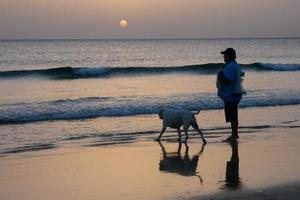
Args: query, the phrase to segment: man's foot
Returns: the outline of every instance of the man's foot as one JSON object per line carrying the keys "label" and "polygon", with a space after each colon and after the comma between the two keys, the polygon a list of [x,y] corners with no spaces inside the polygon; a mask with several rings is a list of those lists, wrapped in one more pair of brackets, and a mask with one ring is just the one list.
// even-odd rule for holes
{"label": "man's foot", "polygon": [[226,139],[222,141],[224,142],[231,142],[235,141],[240,137],[238,136],[231,136]]}

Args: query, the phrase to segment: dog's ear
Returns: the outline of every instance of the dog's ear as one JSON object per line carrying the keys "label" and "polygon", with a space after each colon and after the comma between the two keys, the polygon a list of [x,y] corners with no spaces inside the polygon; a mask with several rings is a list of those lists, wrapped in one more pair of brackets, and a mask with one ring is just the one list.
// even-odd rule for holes
{"label": "dog's ear", "polygon": [[160,110],[158,113],[158,115],[160,119],[163,119],[163,114],[164,110]]}

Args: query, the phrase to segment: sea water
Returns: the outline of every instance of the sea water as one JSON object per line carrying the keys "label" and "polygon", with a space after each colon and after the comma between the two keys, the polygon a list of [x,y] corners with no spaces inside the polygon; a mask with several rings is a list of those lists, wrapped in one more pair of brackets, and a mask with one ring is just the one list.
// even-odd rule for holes
{"label": "sea water", "polygon": [[[0,41],[0,124],[1,128],[0,139],[0,153],[4,155],[21,152],[59,147],[70,144],[79,146],[88,143],[92,143],[101,139],[107,144],[119,143],[130,140],[135,135],[150,135],[157,134],[160,124],[154,127],[144,126],[141,130],[132,125],[132,121],[143,123],[150,116],[165,108],[178,108],[194,110],[214,110],[223,108],[223,103],[216,95],[215,81],[217,72],[223,65],[223,58],[220,52],[229,47],[235,48],[237,52],[237,60],[245,74],[244,84],[247,94],[243,99],[240,105],[241,109],[255,107],[269,107],[291,105],[298,105],[300,101],[300,39],[295,38],[291,39],[200,39],[178,40],[34,40]],[[116,136],[113,141],[106,141],[112,135]]]}

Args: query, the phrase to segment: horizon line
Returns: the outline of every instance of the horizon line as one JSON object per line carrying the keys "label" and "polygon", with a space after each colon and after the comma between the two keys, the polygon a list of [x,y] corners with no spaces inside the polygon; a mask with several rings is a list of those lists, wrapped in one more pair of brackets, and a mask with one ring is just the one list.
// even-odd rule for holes
{"label": "horizon line", "polygon": [[235,39],[300,39],[300,36],[296,36],[298,37],[198,37],[192,38],[194,37],[188,38],[143,38],[13,38],[15,39],[9,38],[0,38],[0,41],[32,41],[51,40],[207,40],[222,39],[220,40],[230,39],[234,40]]}

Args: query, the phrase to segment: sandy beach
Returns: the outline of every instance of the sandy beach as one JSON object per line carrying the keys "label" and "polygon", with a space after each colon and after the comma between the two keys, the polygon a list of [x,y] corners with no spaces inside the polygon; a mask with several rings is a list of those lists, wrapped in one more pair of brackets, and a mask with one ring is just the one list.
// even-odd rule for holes
{"label": "sandy beach", "polygon": [[[299,121],[300,117],[299,106],[285,106],[281,107],[240,109],[240,138],[237,144],[232,145],[221,141],[228,136],[229,128],[223,121],[223,110],[202,111],[198,119],[209,143],[203,147],[200,137],[191,131],[191,138],[187,144],[177,142],[176,133],[169,129],[160,144],[154,140],[160,129],[160,122],[156,115],[144,116],[137,116],[131,123],[127,120],[128,125],[139,123],[138,127],[153,127],[158,130],[145,136],[138,135],[132,140],[116,143],[99,144],[78,146],[67,145],[57,148],[19,152],[0,156],[0,199],[6,200],[65,199],[150,199],[275,199],[298,199],[300,175],[300,161],[299,156],[300,148]],[[85,123],[102,123],[101,118],[93,119]],[[208,128],[217,124],[221,127],[213,130]],[[109,118],[108,120],[118,122],[118,118]]]}

